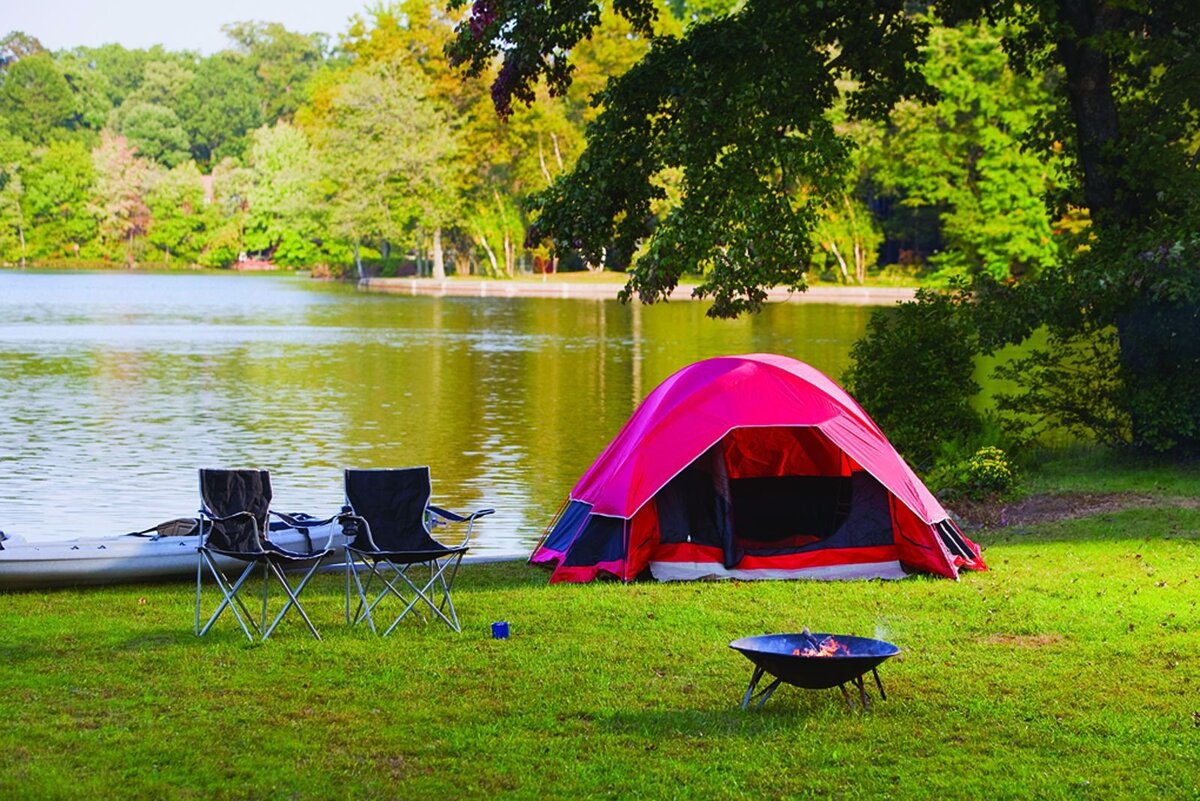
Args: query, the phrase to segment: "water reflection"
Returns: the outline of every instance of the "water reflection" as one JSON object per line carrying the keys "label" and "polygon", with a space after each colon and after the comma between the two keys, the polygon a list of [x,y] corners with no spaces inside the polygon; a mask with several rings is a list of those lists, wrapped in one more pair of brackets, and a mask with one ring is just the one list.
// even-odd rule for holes
{"label": "water reflection", "polygon": [[195,510],[197,466],[255,466],[272,470],[278,509],[324,514],[341,505],[340,468],[431,464],[437,502],[452,509],[497,508],[477,529],[476,552],[528,550],[578,477],[647,392],[680,366],[716,354],[775,351],[802,358],[835,377],[847,367],[850,344],[864,331],[870,309],[787,304],[739,321],[709,321],[701,304],[679,303],[647,308],[584,300],[477,298],[410,298],[364,295],[348,287],[279,276],[0,273],[0,416],[0,528],[34,539],[114,533],[141,528]]}

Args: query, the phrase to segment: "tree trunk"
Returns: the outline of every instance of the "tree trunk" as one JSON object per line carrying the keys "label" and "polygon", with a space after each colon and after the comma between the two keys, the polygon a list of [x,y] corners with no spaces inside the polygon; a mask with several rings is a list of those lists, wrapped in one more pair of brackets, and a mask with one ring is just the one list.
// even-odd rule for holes
{"label": "tree trunk", "polygon": [[22,225],[18,225],[17,228],[18,235],[21,251],[20,266],[23,271],[26,267],[26,244]]}
{"label": "tree trunk", "polygon": [[1076,126],[1078,159],[1083,175],[1084,198],[1093,219],[1101,224],[1121,221],[1126,213],[1135,209],[1120,209],[1119,195],[1127,196],[1126,204],[1137,205],[1130,193],[1120,193],[1118,156],[1110,146],[1120,138],[1120,132],[1109,59],[1099,43],[1116,27],[1117,11],[1102,0],[1059,0],[1059,15],[1065,24],[1056,48],[1066,73],[1068,93]]}
{"label": "tree trunk", "polygon": [[866,267],[864,250],[861,238],[855,238],[854,245],[854,257],[856,269],[855,271],[857,284],[861,285],[865,283],[865,277]]}
{"label": "tree trunk", "polygon": [[556,134],[552,132],[550,134],[552,142],[554,146],[554,152],[559,172],[561,173],[565,171],[564,163],[559,145],[559,142]]}
{"label": "tree trunk", "polygon": [[442,243],[442,231],[440,226],[434,228],[432,235],[432,257],[433,261],[432,276],[435,280],[445,280],[446,276]]}
{"label": "tree trunk", "polygon": [[499,275],[499,268],[496,256],[494,252],[488,244],[486,237],[481,230],[477,235],[477,241],[484,250],[491,264],[491,269],[490,276],[494,277]]}
{"label": "tree trunk", "polygon": [[361,281],[365,278],[360,253],[360,240],[356,237],[354,244],[354,258],[359,281]]}
{"label": "tree trunk", "polygon": [[840,253],[835,242],[831,240],[829,246],[837,261],[845,283],[849,285],[850,281],[846,262]]}
{"label": "tree trunk", "polygon": [[539,134],[538,141],[538,149],[539,165],[543,176],[548,187],[553,181],[552,176],[548,169],[543,148],[541,136]]}

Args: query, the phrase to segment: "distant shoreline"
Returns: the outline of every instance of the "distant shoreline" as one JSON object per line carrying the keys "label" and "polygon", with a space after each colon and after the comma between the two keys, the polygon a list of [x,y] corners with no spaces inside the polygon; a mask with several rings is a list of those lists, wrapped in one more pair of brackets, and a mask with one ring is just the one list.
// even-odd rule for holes
{"label": "distant shoreline", "polygon": [[[615,300],[624,283],[623,276],[613,277],[609,274],[592,280],[565,280],[558,276],[541,279],[537,277],[521,277],[509,279],[450,278],[442,280],[422,277],[368,277],[357,281],[358,290],[370,293],[442,297],[553,298],[581,300]],[[918,290],[914,287],[814,285],[803,292],[791,293],[785,288],[778,287],[766,290],[769,303],[797,303],[860,306],[885,306],[912,300]],[[189,266],[165,266],[151,263],[132,268],[124,266],[88,264],[84,265],[42,264],[23,269],[15,265],[0,264],[0,272],[91,272],[185,274],[306,274],[308,269],[246,270]],[[694,284],[685,284],[676,288],[669,297],[671,301],[691,302]],[[321,278],[316,280],[341,280]]]}
{"label": "distant shoreline", "polygon": [[[597,300],[615,300],[623,284],[615,282],[575,282],[559,280],[488,280],[472,279],[388,278],[374,277],[361,279],[358,283],[359,290],[373,293],[444,297],[516,297]],[[775,288],[767,291],[769,302],[878,306],[888,305],[913,299],[917,289],[906,287],[815,286],[802,293],[790,293],[786,288]],[[692,301],[692,285],[676,287],[670,297],[671,301]]]}

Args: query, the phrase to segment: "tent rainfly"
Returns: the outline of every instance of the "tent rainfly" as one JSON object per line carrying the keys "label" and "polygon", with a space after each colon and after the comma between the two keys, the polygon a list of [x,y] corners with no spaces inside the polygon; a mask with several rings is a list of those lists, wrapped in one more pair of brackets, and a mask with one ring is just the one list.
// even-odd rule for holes
{"label": "tent rainfly", "polygon": [[901,578],[915,571],[956,578],[960,569],[986,570],[977,545],[967,539],[862,408],[831,379],[807,364],[777,354],[714,357],[681,369],[652,391],[579,481],[529,560],[553,567],[551,581],[588,582],[602,573],[629,582],[647,570],[660,581],[712,578],[755,579],[844,579]]}

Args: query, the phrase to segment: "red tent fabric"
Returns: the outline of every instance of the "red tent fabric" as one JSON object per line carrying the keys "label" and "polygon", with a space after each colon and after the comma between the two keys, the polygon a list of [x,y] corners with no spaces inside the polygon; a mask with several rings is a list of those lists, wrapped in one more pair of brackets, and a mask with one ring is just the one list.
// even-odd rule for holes
{"label": "red tent fabric", "polygon": [[[571,491],[568,503],[530,560],[556,566],[551,580],[586,581],[604,572],[629,581],[649,566],[659,578],[725,577],[899,577],[913,570],[955,577],[960,568],[985,569],[978,547],[965,538],[936,499],[903,460],[863,409],[831,379],[807,364],[774,354],[715,357],[683,368],[655,388]],[[813,529],[815,535],[789,530],[792,517]],[[809,507],[831,508],[812,518]],[[670,518],[670,533],[659,525]]]}

